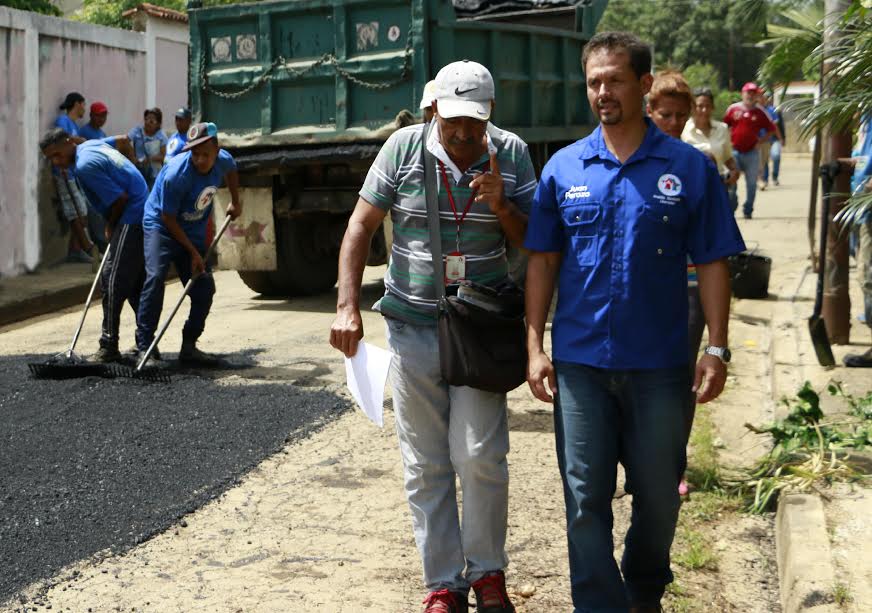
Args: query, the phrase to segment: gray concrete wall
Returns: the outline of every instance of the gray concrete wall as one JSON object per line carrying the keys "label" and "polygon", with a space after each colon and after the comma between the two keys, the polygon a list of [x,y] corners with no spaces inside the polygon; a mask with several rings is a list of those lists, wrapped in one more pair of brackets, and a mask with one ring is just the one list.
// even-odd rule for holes
{"label": "gray concrete wall", "polygon": [[0,78],[0,182],[5,182],[12,178],[15,186],[12,190],[0,189],[0,274],[14,269],[17,262],[26,261],[25,241],[21,233],[21,181],[15,178],[21,178],[25,171],[21,149],[23,139],[23,124],[21,120],[19,110],[24,103],[24,36],[23,32],[0,27],[0,73],[5,78]]}

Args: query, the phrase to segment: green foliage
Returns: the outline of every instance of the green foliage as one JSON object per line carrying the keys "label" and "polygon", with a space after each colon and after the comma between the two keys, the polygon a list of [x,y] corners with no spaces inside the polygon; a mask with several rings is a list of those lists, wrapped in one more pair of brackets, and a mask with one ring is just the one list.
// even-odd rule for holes
{"label": "green foliage", "polygon": [[[131,29],[133,24],[130,19],[122,17],[122,13],[140,4],[143,0],[84,0],[82,8],[71,15],[72,19],[89,23],[125,29]],[[150,0],[151,4],[183,12],[186,12],[187,0]],[[254,0],[203,0],[203,7],[245,2]]]}
{"label": "green foliage", "polygon": [[820,396],[807,381],[797,393],[795,400],[782,402],[790,409],[787,417],[763,428],[757,428],[745,423],[748,429],[756,433],[767,433],[772,436],[775,444],[772,450],[760,460],[750,472],[729,484],[727,490],[744,498],[748,512],[761,513],[768,511],[781,492],[794,492],[817,491],[820,486],[834,482],[868,478],[847,462],[846,449],[860,450],[872,444],[872,392],[858,398],[844,392],[839,383],[831,383],[827,388],[830,395],[842,398],[849,410],[847,415],[838,417],[837,421],[825,421],[825,415],[821,407]]}
{"label": "green foliage", "polygon": [[758,77],[761,82],[769,85],[784,84],[799,78],[808,78],[816,81],[819,77],[819,62],[814,62],[813,53],[822,43],[824,10],[820,7],[814,6],[802,11],[791,9],[783,12],[780,17],[791,25],[770,24],[768,28],[771,37],[761,42],[771,46],[771,50],[759,68]]}
{"label": "green foliage", "polygon": [[[124,11],[135,8],[142,0],[84,0],[82,7],[70,17],[75,20],[111,27],[131,29],[132,24],[130,19],[122,17]],[[151,4],[180,11],[184,11],[186,4],[185,0],[153,0]]]}
{"label": "green foliage", "polygon": [[698,531],[686,529],[681,529],[678,534],[676,539],[677,551],[673,557],[676,563],[689,570],[699,570],[704,569],[717,570],[717,556],[711,547],[711,541]]}
{"label": "green foliage", "polygon": [[840,384],[832,382],[828,387],[829,395],[843,398],[851,409],[851,417],[832,423],[826,423],[818,394],[807,381],[797,394],[796,401],[782,400],[783,404],[791,410],[785,419],[755,431],[769,433],[783,452],[790,454],[804,448],[817,446],[821,437],[829,450],[837,450],[849,448],[861,450],[872,444],[872,391],[864,398],[856,398],[844,392]]}
{"label": "green foliage", "polygon": [[714,108],[715,106],[714,117],[720,120],[724,115],[728,107],[741,99],[741,94],[736,91],[723,90],[716,94]]}
{"label": "green foliage", "polygon": [[668,65],[686,67],[698,63],[713,65],[720,78],[719,87],[737,87],[756,78],[757,68],[768,52],[758,42],[770,35],[770,22],[777,25],[782,22],[781,12],[793,9],[800,12],[822,5],[823,0],[610,0],[597,31],[623,30],[635,33],[653,45],[655,65],[661,67]]}
{"label": "green foliage", "polygon": [[686,477],[689,483],[693,485],[695,490],[705,492],[719,487],[720,481],[719,467],[715,442],[716,430],[710,414],[710,409],[704,405],[699,405],[697,409],[694,426],[691,432],[690,445],[691,451],[686,472]]}
{"label": "green foliage", "polygon": [[719,92],[721,79],[718,69],[711,64],[696,62],[687,66],[683,71],[683,75],[692,89],[699,87],[709,87],[715,95]]}
{"label": "green foliage", "polygon": [[53,4],[48,0],[0,0],[0,6],[7,6],[14,9],[29,11],[54,16],[60,16],[61,12],[58,7]]}

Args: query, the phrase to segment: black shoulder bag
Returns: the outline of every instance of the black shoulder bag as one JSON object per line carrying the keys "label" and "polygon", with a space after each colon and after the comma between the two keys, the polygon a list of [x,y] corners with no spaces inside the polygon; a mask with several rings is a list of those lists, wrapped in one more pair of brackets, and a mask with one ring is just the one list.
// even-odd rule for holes
{"label": "black shoulder bag", "polygon": [[424,129],[422,148],[425,173],[425,193],[433,268],[433,277],[437,300],[437,327],[441,373],[444,380],[453,386],[466,386],[497,393],[506,393],[525,382],[527,365],[526,330],[524,319],[524,295],[521,289],[510,283],[496,289],[468,281],[463,281],[446,289],[443,267],[436,173],[436,159],[428,150],[426,145],[432,123]]}

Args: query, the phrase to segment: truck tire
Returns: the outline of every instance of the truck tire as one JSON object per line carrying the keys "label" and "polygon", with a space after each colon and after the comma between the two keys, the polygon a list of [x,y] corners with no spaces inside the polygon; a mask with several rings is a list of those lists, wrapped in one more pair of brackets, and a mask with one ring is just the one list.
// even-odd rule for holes
{"label": "truck tire", "polygon": [[270,276],[276,273],[268,271],[238,271],[239,276],[245,285],[255,292],[267,296],[274,296],[281,295],[281,290],[273,281]]}
{"label": "truck tire", "polygon": [[252,290],[265,296],[276,297],[288,297],[312,295],[328,291],[334,287],[338,278],[338,249],[330,238],[330,224],[320,216],[313,216],[309,218],[283,219],[276,219],[277,263],[277,271],[238,271],[240,278]]}

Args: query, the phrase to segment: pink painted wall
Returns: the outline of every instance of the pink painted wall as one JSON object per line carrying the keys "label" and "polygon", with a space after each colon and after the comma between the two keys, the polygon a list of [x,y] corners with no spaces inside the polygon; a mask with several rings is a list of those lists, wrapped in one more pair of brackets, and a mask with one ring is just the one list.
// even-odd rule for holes
{"label": "pink painted wall", "polygon": [[[124,133],[142,120],[146,96],[146,66],[144,53],[43,35],[39,41],[40,65],[40,128],[42,133],[52,126],[59,112],[58,108],[68,92],[77,91],[86,98],[86,107],[96,100],[102,100],[109,107],[109,116],[104,130],[110,135]],[[41,156],[39,198],[40,208],[41,264],[51,264],[65,257],[68,237],[67,224],[58,217],[55,190],[47,162]],[[87,122],[88,112],[80,123]]]}
{"label": "pink painted wall", "polygon": [[24,260],[24,236],[21,230],[22,214],[20,209],[27,201],[24,195],[25,187],[23,181],[25,162],[20,150],[23,139],[23,118],[19,111],[24,103],[24,33],[20,30],[0,28],[0,96],[0,172],[4,189],[0,190],[0,277],[21,272],[18,263]]}
{"label": "pink painted wall", "polygon": [[187,106],[188,93],[187,88],[188,66],[188,45],[157,37],[155,47],[155,51],[157,62],[156,90],[155,95],[158,106],[163,110],[164,116],[163,130],[169,134],[175,132],[173,114],[179,108]]}

